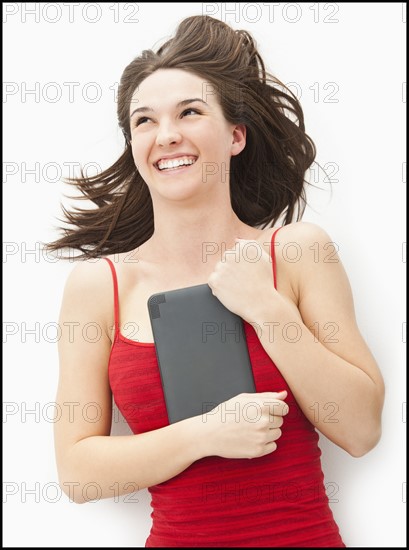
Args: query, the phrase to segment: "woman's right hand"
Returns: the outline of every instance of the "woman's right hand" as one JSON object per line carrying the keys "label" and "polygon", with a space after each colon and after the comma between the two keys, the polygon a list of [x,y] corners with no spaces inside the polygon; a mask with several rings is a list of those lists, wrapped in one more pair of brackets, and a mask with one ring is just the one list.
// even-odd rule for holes
{"label": "woman's right hand", "polygon": [[278,392],[242,393],[226,401],[200,417],[203,424],[202,436],[206,438],[204,442],[206,449],[206,456],[220,456],[226,458],[254,458],[263,456],[276,450],[278,440],[282,433],[280,429],[283,423],[283,417],[289,412],[289,407],[283,400],[288,396],[286,391]]}

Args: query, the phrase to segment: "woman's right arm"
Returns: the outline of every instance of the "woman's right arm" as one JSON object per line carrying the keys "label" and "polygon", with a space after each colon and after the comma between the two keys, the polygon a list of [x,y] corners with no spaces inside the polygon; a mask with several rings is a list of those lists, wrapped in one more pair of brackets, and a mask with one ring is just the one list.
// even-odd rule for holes
{"label": "woman's right arm", "polygon": [[[281,401],[285,396],[271,393],[243,394],[234,399],[244,405],[259,398],[263,413],[260,422],[246,422],[241,416],[238,422],[231,414],[223,422],[222,415],[196,416],[144,434],[121,436],[110,436],[112,413],[112,398],[108,377],[108,367],[111,344],[109,326],[114,306],[111,276],[104,259],[97,262],[83,262],[74,268],[66,283],[59,321],[61,332],[59,343],[60,374],[56,401],[62,416],[54,422],[56,459],[60,486],[70,499],[78,503],[130,493],[161,483],[179,474],[197,460],[206,456],[216,455],[232,458],[254,458],[274,451],[281,433],[280,429],[287,406]],[[271,411],[271,400],[277,404],[273,415]],[[234,409],[234,404],[226,406],[226,410]],[[267,406],[263,405],[267,397]]]}
{"label": "woman's right arm", "polygon": [[59,322],[61,333],[59,344],[60,374],[56,401],[62,416],[54,423],[56,457],[60,487],[75,502],[80,503],[97,498],[105,498],[128,493],[162,482],[175,476],[203,456],[194,419],[189,419],[145,434],[122,436],[110,436],[112,413],[112,398],[108,378],[108,366],[111,344],[108,325],[113,313],[113,299],[106,298],[113,295],[111,274],[105,261],[101,260],[95,263],[83,262],[75,267],[69,277],[65,287]]}

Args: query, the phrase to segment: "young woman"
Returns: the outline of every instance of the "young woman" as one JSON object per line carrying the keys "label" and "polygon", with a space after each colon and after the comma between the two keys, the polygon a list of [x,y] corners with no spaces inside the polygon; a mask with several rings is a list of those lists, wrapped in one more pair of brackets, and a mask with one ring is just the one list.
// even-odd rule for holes
{"label": "young woman", "polygon": [[[57,403],[75,402],[78,406],[55,424],[56,455],[61,486],[78,504],[96,497],[87,490],[96,486],[100,498],[129,493],[148,487],[152,497],[153,523],[146,547],[344,547],[326,496],[316,429],[353,456],[362,456],[374,447],[380,438],[384,388],[381,373],[356,324],[352,296],[347,277],[335,249],[328,258],[329,235],[317,225],[300,222],[305,203],[304,174],[315,158],[315,146],[305,132],[302,109],[293,95],[275,78],[267,74],[251,35],[206,16],[193,16],[180,23],[175,36],[155,52],[145,51],[125,68],[119,88],[118,119],[126,141],[124,153],[114,165],[98,176],[73,181],[97,206],[95,210],[64,211],[71,226],[49,249],[78,248],[83,259],[73,270],[67,282],[61,310],[60,373]],[[207,283],[216,297],[230,310],[242,317],[257,393],[241,394],[222,404],[217,414],[200,415],[169,425],[147,307],[147,299],[153,293]],[[113,397],[135,435],[110,437]],[[96,327],[99,338],[87,338],[89,326]],[[328,251],[324,258],[313,254],[316,249]],[[92,406],[96,415],[83,414]],[[252,406],[258,414],[247,414]]]}

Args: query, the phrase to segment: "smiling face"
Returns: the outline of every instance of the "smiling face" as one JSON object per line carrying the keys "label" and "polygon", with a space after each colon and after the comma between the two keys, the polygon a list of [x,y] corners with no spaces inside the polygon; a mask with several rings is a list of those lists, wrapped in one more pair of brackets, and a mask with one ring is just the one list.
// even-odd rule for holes
{"label": "smiling face", "polygon": [[209,82],[194,74],[178,69],[160,69],[145,79],[134,92],[130,107],[130,121],[133,158],[140,174],[149,187],[153,199],[159,196],[177,200],[203,193],[208,193],[216,185],[223,186],[223,192],[229,192],[229,177],[230,157],[240,153],[245,145],[246,130],[244,125],[229,124],[224,117],[221,107],[215,94],[211,92],[214,88]]}

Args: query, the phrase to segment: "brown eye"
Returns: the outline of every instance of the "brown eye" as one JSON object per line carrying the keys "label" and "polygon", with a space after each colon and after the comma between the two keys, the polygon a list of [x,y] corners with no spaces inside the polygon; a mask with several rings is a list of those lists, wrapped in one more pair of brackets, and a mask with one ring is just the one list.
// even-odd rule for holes
{"label": "brown eye", "polygon": [[198,110],[191,108],[184,110],[181,115],[182,116],[183,116],[190,113],[197,114],[201,114]]}
{"label": "brown eye", "polygon": [[134,125],[136,127],[140,125],[141,124],[142,124],[148,120],[149,120],[148,117],[141,117],[137,119]]}

